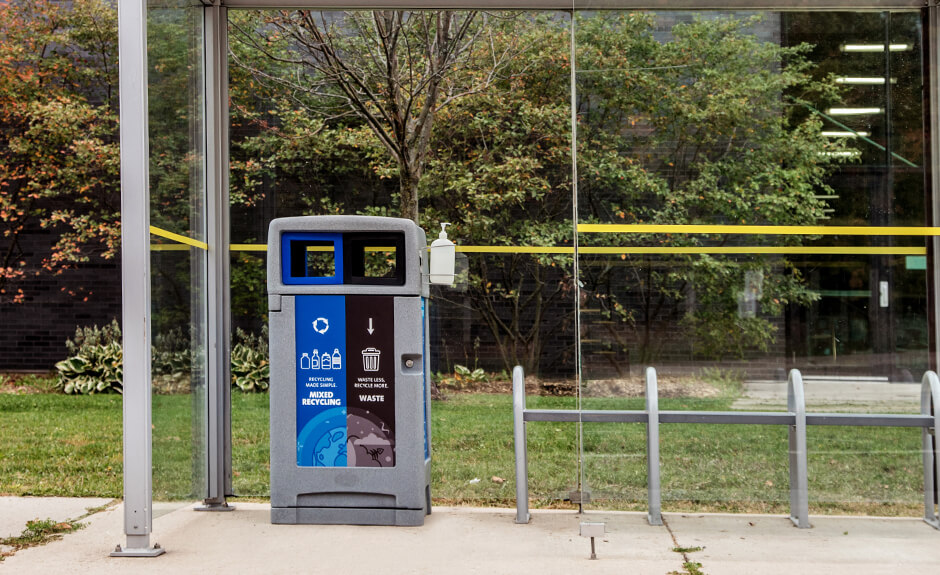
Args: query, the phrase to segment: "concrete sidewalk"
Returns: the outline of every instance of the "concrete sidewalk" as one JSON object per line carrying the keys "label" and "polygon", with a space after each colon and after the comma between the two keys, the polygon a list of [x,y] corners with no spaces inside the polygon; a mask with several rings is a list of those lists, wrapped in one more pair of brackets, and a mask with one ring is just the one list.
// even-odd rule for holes
{"label": "concrete sidewalk", "polygon": [[1,497],[0,502],[0,538],[6,538],[20,535],[25,528],[28,521],[52,519],[59,522],[78,518],[97,508],[107,505],[112,500],[101,498],[36,497]]}
{"label": "concrete sidewalk", "polygon": [[[45,546],[23,550],[0,563],[0,574],[113,573],[377,573],[390,574],[437,573],[459,574],[578,573],[656,574],[683,573],[685,560],[699,563],[706,574],[889,574],[930,572],[940,566],[940,533],[917,519],[812,517],[813,529],[797,530],[787,518],[763,515],[665,514],[666,527],[649,527],[644,514],[618,512],[578,514],[570,511],[535,511],[530,525],[514,525],[514,509],[437,508],[421,528],[270,525],[268,504],[237,503],[235,513],[193,512],[192,506],[163,508],[154,522],[153,541],[159,542],[168,552],[159,558],[109,558],[108,552],[124,540],[120,505],[86,518],[87,527]],[[608,535],[597,541],[598,561],[589,561],[590,543],[577,535],[580,521],[605,521]],[[0,517],[8,510],[9,498],[0,498]]]}

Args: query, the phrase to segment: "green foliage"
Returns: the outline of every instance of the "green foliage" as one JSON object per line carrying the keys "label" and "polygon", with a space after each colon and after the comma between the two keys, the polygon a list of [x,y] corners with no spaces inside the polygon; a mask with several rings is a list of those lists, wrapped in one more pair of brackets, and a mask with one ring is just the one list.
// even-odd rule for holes
{"label": "green foliage", "polygon": [[694,339],[697,353],[716,360],[729,353],[743,358],[747,349],[766,351],[774,341],[777,328],[765,319],[752,317],[741,318],[730,314],[720,314],[712,312],[688,313],[683,319],[682,325],[688,329]]}
{"label": "green foliage", "polygon": [[450,374],[437,373],[434,378],[435,382],[442,389],[464,390],[478,384],[488,383],[493,378],[482,368],[477,368],[473,369],[459,364],[454,364],[454,373]]}
{"label": "green foliage", "polygon": [[237,343],[231,348],[231,375],[233,387],[245,392],[265,392],[269,389],[270,373],[267,325],[265,325],[260,336],[247,333],[239,328],[236,333]]}
{"label": "green foliage", "polygon": [[[121,396],[112,395],[77,396],[0,394],[0,494],[121,497]],[[770,426],[730,425],[680,425],[664,427],[662,461],[665,510],[786,513],[789,505],[787,482],[787,432]],[[808,439],[812,512],[821,513],[916,516],[924,510],[920,430],[906,428],[859,428],[855,430],[821,426]],[[514,505],[511,399],[506,394],[460,394],[443,401],[434,401],[431,412],[433,445],[432,490],[436,504]],[[599,505],[606,509],[646,509],[646,460],[633,454],[643,453],[646,443],[644,426],[610,424],[585,428],[585,474]],[[192,435],[193,397],[186,395],[154,397],[154,483],[157,498],[190,494],[194,447]],[[577,478],[577,424],[535,422],[528,424],[530,492],[535,506],[555,506]],[[268,496],[268,396],[261,394],[233,394],[233,481],[236,494]],[[662,399],[661,410],[728,410],[729,400]],[[585,409],[643,409],[643,399],[619,400],[592,397]],[[527,405],[534,409],[573,409],[574,398],[529,396]],[[471,478],[506,477],[504,484],[486,480],[470,485]],[[172,488],[159,487],[173,478]]]}
{"label": "green foliage", "polygon": [[701,570],[702,564],[698,562],[689,561],[685,561],[683,564],[683,571],[681,572],[674,571],[669,574],[671,575],[705,575],[705,572]]}
{"label": "green foliage", "polygon": [[[440,10],[414,14],[402,11],[356,11],[344,13],[343,17],[306,10],[249,13],[230,22],[234,61],[251,78],[250,82],[288,91],[292,107],[301,108],[325,128],[328,124],[348,126],[353,132],[370,133],[397,178],[400,216],[417,221],[419,187],[431,148],[431,137],[438,113],[447,106],[476,92],[484,91],[521,46],[513,35],[498,39],[497,50],[489,15],[483,12]],[[245,162],[245,174],[250,176],[252,166]]]}
{"label": "green foliage", "polygon": [[177,376],[190,373],[192,366],[192,358],[191,339],[181,327],[157,334],[154,339],[154,344],[152,348],[152,370],[154,374]]}
{"label": "green foliage", "polygon": [[74,336],[65,342],[66,348],[70,355],[78,353],[86,346],[105,346],[112,343],[121,343],[122,339],[122,334],[120,326],[115,318],[112,322],[101,327],[95,326],[77,327]]}
{"label": "green foliage", "polygon": [[[469,97],[441,111],[434,134],[433,149],[422,183],[422,198],[426,198],[425,222],[450,221],[449,236],[466,245],[571,247],[573,236],[571,223],[570,108],[568,97],[568,34],[566,23],[527,14],[493,24],[493,36],[496,42],[517,42],[527,47],[526,52],[508,63],[501,76],[485,92]],[[474,308],[499,348],[504,370],[520,364],[530,373],[538,373],[546,335],[561,332],[574,322],[571,313],[557,311],[568,307],[566,299],[571,297],[571,255],[514,253],[505,255],[475,255],[469,259],[468,290]]]}
{"label": "green foliage", "polygon": [[[582,222],[634,224],[701,224],[810,225],[824,216],[825,202],[817,196],[831,193],[825,179],[846,151],[844,142],[830,141],[821,135],[820,119],[806,112],[807,99],[822,103],[836,97],[832,86],[811,79],[812,64],[805,59],[809,46],[784,47],[759,40],[749,29],[760,24],[759,19],[705,18],[675,25],[667,42],[654,39],[654,17],[647,14],[602,14],[579,21],[579,67],[600,72],[585,75],[579,86],[581,159],[579,195]],[[698,354],[716,359],[728,355],[743,356],[747,350],[766,350],[776,337],[771,319],[787,304],[806,305],[815,299],[787,259],[779,256],[665,255],[622,255],[620,262],[608,256],[590,258],[583,279],[592,305],[633,333],[639,363],[653,361],[662,343],[651,326],[665,317],[683,317]],[[766,242],[766,238],[677,234],[584,234],[581,245],[591,247],[617,246],[696,248]],[[803,236],[776,237],[774,245],[799,245]],[[641,290],[632,295],[621,286],[639,283]],[[626,304],[628,297],[638,296],[640,304]]]}
{"label": "green foliage", "polygon": [[184,393],[191,390],[193,366],[193,362],[197,354],[192,348],[189,328],[185,331],[181,326],[176,328],[162,331],[155,335],[153,344],[151,348],[152,376],[152,388],[155,394],[164,394]]}
{"label": "green foliage", "polygon": [[57,388],[68,394],[122,393],[123,387],[123,354],[120,328],[115,319],[111,324],[101,328],[94,327],[77,328],[74,338],[67,340],[66,345],[70,357],[57,363],[55,367],[58,372]]}
{"label": "green foliage", "polygon": [[[115,320],[109,325],[100,328],[96,326],[76,329],[76,335],[65,343],[70,357],[55,364],[58,374],[55,387],[67,394],[122,393],[123,361],[121,329]],[[194,351],[191,346],[191,339],[180,327],[157,335],[152,350],[152,372],[156,377],[154,387],[163,393],[189,391],[188,379],[193,368]],[[266,392],[269,386],[268,334],[266,325],[259,336],[237,329],[231,353],[231,374],[233,387],[244,392]]]}
{"label": "green foliage", "polygon": [[265,259],[251,252],[232,252],[230,272],[230,288],[231,312],[234,319],[246,319],[265,318],[267,314],[266,277]]}
{"label": "green foliage", "polygon": [[151,225],[190,237],[199,238],[201,234],[201,197],[203,186],[201,143],[202,113],[200,88],[202,84],[201,17],[196,9],[183,9],[179,3],[159,1],[152,4],[148,12],[148,92],[150,164],[149,168]]}
{"label": "green foliage", "polygon": [[77,353],[65,360],[58,362],[55,367],[60,375],[56,386],[67,394],[87,394],[115,392],[122,393],[123,376],[122,363],[123,359],[121,345],[115,341],[109,344],[84,346]]}
{"label": "green foliage", "polygon": [[[203,94],[205,68],[202,53],[203,15],[199,6],[173,0],[155,0],[147,4],[147,86],[149,118],[149,200],[151,225],[187,237],[204,241],[205,193],[204,153],[205,149]],[[196,263],[205,253],[195,248],[185,251],[151,251],[152,272],[153,330],[155,334],[193,322],[193,302],[203,299],[200,268]],[[161,377],[161,385],[186,384],[181,378]],[[169,243],[163,239],[151,235],[153,243]]]}
{"label": "green foliage", "polygon": [[[308,15],[300,13],[267,18],[261,13],[239,13],[233,20],[233,100],[239,126],[252,128],[252,135],[236,140],[233,154],[238,201],[248,205],[258,200],[266,181],[278,180],[280,189],[304,191],[295,205],[304,213],[355,213],[395,215],[401,197],[390,193],[416,184],[429,230],[439,221],[451,221],[450,235],[466,245],[557,247],[562,254],[474,254],[469,260],[467,291],[471,304],[499,349],[504,369],[520,364],[537,375],[547,339],[574,329],[572,257],[562,251],[573,246],[570,93],[570,22],[531,13],[472,21],[486,41],[468,44],[446,84],[475,87],[435,109],[427,152],[405,166],[367,114],[339,113],[348,103],[329,97],[342,92],[320,62],[297,67],[288,47],[309,32],[292,27]],[[813,81],[808,45],[785,47],[761,40],[753,31],[760,19],[704,18],[675,25],[668,35],[658,34],[656,16],[648,13],[600,12],[577,16],[578,214],[579,223],[808,225],[818,222],[827,204],[817,196],[831,195],[825,179],[850,150],[845,139],[826,140],[809,105],[819,108],[837,97],[833,84]],[[657,323],[682,321],[697,354],[714,359],[768,349],[777,336],[772,325],[787,305],[809,305],[816,297],[786,257],[759,255],[582,255],[582,308],[596,310],[602,320],[613,324],[604,335],[613,348],[634,352],[632,362],[654,361],[665,340],[654,328]],[[329,32],[345,63],[379,87],[390,85],[363,55],[382,52],[371,25],[387,17],[408,18],[408,13],[362,13],[334,20]],[[761,236],[582,233],[579,245],[591,248],[705,248],[771,241]],[[798,245],[804,237],[774,237],[773,245]],[[299,82],[286,98],[272,87]],[[391,99],[378,87],[369,97]],[[383,109],[384,99],[365,111]],[[552,361],[571,361],[560,353]]]}
{"label": "green foliage", "polygon": [[489,380],[487,373],[481,368],[471,369],[465,366],[457,364],[454,368],[456,376],[471,383],[476,383],[485,382]]}
{"label": "green foliage", "polygon": [[[119,244],[119,190],[116,99],[117,69],[116,12],[101,0],[76,0],[68,9],[50,0],[0,3],[0,189],[0,301],[22,302],[27,296],[18,285],[28,275],[51,273],[97,258],[113,259]],[[56,231],[55,239],[36,260],[27,256],[17,241],[21,233],[36,226]]]}

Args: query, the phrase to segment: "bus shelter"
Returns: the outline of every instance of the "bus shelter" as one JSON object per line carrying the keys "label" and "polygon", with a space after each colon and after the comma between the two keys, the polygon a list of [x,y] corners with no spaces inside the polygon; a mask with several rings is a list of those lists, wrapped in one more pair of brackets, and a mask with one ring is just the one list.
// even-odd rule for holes
{"label": "bus shelter", "polygon": [[[569,112],[562,136],[569,151],[562,188],[568,196],[555,223],[568,231],[549,239],[460,246],[468,258],[537,253],[540,265],[564,269],[571,287],[560,291],[557,304],[571,319],[555,332],[567,334],[571,349],[540,348],[533,362],[549,356],[563,359],[545,370],[574,380],[577,410],[588,388],[649,361],[704,362],[719,319],[686,313],[708,304],[706,286],[673,302],[692,323],[676,323],[673,335],[656,332],[655,301],[617,290],[628,282],[648,286],[635,270],[653,275],[676,262],[659,258],[768,254],[801,271],[813,293],[804,306],[760,305],[782,263],[751,266],[737,289],[737,322],[767,315],[768,342],[760,356],[747,357],[769,373],[802,363],[819,367],[820,377],[855,377],[867,368],[885,381],[919,381],[922,371],[936,368],[937,343],[938,228],[938,92],[938,4],[932,0],[705,0],[461,0],[351,0],[341,3],[311,0],[119,0],[121,184],[124,363],[124,500],[126,541],[119,555],[156,555],[151,539],[155,500],[201,500],[204,511],[228,511],[233,493],[231,347],[233,327],[233,257],[264,251],[264,238],[234,228],[254,216],[263,228],[277,211],[239,212],[240,221],[232,221],[231,145],[239,130],[231,121],[232,14],[254,10],[314,10],[332,14],[322,21],[340,20],[342,11],[393,10],[427,13],[441,10],[541,14],[569,36],[557,53],[541,54],[565,70],[554,88]],[[762,16],[751,31],[767,42],[796,46],[800,41],[831,48],[814,56],[852,102],[819,110],[804,104],[828,138],[851,138],[856,145],[825,154],[846,154],[853,159],[815,200],[819,211],[813,224],[774,225],[772,219],[754,220],[762,228],[746,229],[751,222],[722,215],[695,223],[642,222],[626,204],[613,202],[592,170],[594,149],[606,149],[599,133],[627,140],[640,133],[629,117],[613,128],[591,114],[610,107],[597,102],[603,89],[597,78],[612,71],[585,49],[589,36],[579,36],[578,24],[601,14],[655,13],[651,38],[663,43],[675,36],[675,24],[723,15]],[[169,338],[169,325],[182,331],[189,360],[186,434],[180,437],[159,414],[168,400],[154,393],[154,345]],[[586,456],[584,430],[571,456],[579,502],[586,486],[609,466],[610,458]],[[171,276],[186,290],[171,307],[162,282]],[[449,341],[465,338],[466,348],[486,346],[467,324],[462,335],[446,334]],[[163,460],[169,441],[186,443],[184,460]],[[680,234],[707,234],[712,242],[677,244],[666,240]],[[679,342],[650,353],[650,341],[672,337]],[[624,247],[618,234],[644,234],[644,241]],[[159,466],[167,484],[154,487],[154,472]],[[634,334],[628,343],[618,340],[620,327]],[[625,268],[642,254],[647,267]],[[695,351],[682,348],[691,338],[701,345]],[[678,293],[672,288],[660,291],[666,299]],[[679,74],[675,91],[687,89]]]}

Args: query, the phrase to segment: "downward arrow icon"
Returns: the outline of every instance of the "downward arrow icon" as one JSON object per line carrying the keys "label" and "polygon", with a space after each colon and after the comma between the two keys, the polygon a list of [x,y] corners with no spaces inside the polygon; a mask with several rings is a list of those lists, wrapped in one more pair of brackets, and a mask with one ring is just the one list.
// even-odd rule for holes
{"label": "downward arrow icon", "polygon": [[373,318],[370,317],[369,320],[369,328],[368,326],[367,331],[370,335],[374,332],[373,325]]}

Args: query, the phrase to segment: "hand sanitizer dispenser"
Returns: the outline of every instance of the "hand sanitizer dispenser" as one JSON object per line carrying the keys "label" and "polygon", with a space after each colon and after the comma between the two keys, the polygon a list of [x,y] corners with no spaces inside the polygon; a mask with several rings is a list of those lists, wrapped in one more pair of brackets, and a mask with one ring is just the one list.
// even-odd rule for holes
{"label": "hand sanitizer dispenser", "polygon": [[438,239],[433,241],[430,248],[430,284],[438,284],[451,285],[454,283],[455,271],[455,244],[449,240],[446,231],[446,226],[451,225],[450,223],[441,223],[442,230],[439,235]]}

